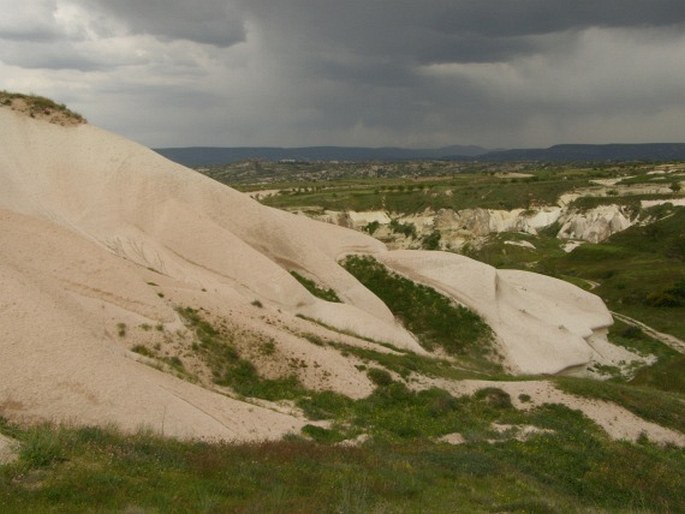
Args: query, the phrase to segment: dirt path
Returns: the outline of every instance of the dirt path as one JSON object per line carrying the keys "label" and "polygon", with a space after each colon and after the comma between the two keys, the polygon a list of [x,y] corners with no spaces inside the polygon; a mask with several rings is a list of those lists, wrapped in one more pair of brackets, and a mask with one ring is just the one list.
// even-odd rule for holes
{"label": "dirt path", "polygon": [[640,328],[648,335],[667,345],[677,351],[685,354],[685,342],[678,338],[669,334],[662,333],[635,319],[613,311],[610,313],[617,319],[627,324]]}

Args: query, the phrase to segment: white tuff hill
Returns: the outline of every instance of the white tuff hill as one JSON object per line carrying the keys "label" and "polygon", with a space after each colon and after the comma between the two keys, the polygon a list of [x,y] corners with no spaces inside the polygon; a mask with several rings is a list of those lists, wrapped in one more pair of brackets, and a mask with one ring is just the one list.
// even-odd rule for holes
{"label": "white tuff hill", "polygon": [[[603,334],[613,319],[599,298],[561,281],[521,271],[502,271],[458,255],[441,252],[388,251],[381,242],[357,232],[265,207],[243,194],[167,160],[145,147],[86,124],[64,128],[0,107],[0,354],[0,415],[21,421],[48,420],[93,424],[114,423],[129,431],[144,425],[172,436],[247,440],[279,437],[307,423],[299,414],[267,403],[259,405],[231,398],[228,390],[195,384],[150,366],[150,360],[129,350],[136,344],[156,341],[185,357],[184,337],[189,335],[175,308],[190,306],[228,324],[241,341],[271,341],[274,354],[261,360],[260,373],[277,377],[286,362],[300,361],[299,378],[306,387],[332,389],[356,398],[367,395],[374,388],[365,374],[354,367],[359,362],[333,348],[314,345],[304,334],[331,333],[327,326],[346,333],[336,336],[347,343],[391,351],[369,340],[385,341],[400,349],[426,353],[377,297],[336,263],[348,253],[370,254],[400,274],[430,285],[482,315],[494,331],[508,367],[519,373],[555,373],[599,358],[594,349],[608,347]],[[334,290],[344,303],[329,303],[313,296],[289,273],[293,269]]]}

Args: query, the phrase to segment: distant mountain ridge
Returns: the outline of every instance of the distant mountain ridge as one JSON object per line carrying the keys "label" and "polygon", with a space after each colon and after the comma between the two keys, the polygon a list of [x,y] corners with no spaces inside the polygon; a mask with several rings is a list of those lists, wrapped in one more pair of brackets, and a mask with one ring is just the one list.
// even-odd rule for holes
{"label": "distant mountain ridge", "polygon": [[292,148],[272,147],[187,147],[154,149],[158,153],[171,160],[186,166],[208,166],[225,164],[249,159],[313,161],[389,161],[435,159],[466,161],[530,161],[575,162],[632,161],[652,161],[685,160],[685,143],[646,143],[642,144],[561,144],[545,148],[490,150],[474,145],[455,145],[430,149],[411,149],[395,147],[382,147],[378,148],[364,147],[321,146]]}

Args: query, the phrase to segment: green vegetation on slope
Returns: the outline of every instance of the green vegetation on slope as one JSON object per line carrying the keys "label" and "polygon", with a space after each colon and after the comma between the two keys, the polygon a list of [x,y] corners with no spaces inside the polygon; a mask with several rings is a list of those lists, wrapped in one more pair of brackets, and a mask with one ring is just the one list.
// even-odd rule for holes
{"label": "green vegetation on slope", "polygon": [[604,400],[616,403],[626,408],[642,418],[679,431],[685,433],[685,395],[676,393],[668,393],[645,387],[569,377],[557,377],[555,381],[561,389],[576,395]]}
{"label": "green vegetation on slope", "polygon": [[483,369],[496,370],[497,366],[487,359],[493,357],[492,335],[488,326],[479,316],[462,306],[456,304],[430,287],[415,283],[410,280],[390,271],[372,257],[350,256],[341,264],[366,287],[382,300],[405,327],[417,336],[423,346],[430,350],[439,347],[449,354],[474,364]]}
{"label": "green vegetation on slope", "polygon": [[248,397],[254,397],[269,400],[293,399],[302,395],[305,391],[296,376],[292,375],[283,378],[269,379],[262,377],[253,363],[243,357],[228,336],[217,329],[205,320],[197,310],[187,307],[177,310],[189,328],[193,329],[198,339],[193,348],[204,361],[211,371],[214,383],[229,387],[239,394]]}
{"label": "green vegetation on slope", "polygon": [[435,210],[446,208],[456,209],[479,208],[508,209],[527,208],[535,204],[554,204],[560,195],[574,188],[589,185],[588,177],[569,171],[565,175],[568,180],[563,180],[555,173],[539,172],[530,177],[502,179],[486,174],[456,174],[447,178],[435,177],[418,181],[376,180],[336,181],[315,187],[287,187],[291,184],[278,184],[285,189],[280,194],[265,198],[262,203],[281,208],[293,208],[316,206],[323,209],[364,211],[369,210],[385,210],[391,212],[408,214],[422,211],[428,208]]}
{"label": "green vegetation on slope", "polygon": [[295,271],[290,271],[291,275],[299,282],[313,295],[327,301],[340,303],[341,301],[336,292],[330,288],[324,288],[320,286],[313,280],[307,278]]}

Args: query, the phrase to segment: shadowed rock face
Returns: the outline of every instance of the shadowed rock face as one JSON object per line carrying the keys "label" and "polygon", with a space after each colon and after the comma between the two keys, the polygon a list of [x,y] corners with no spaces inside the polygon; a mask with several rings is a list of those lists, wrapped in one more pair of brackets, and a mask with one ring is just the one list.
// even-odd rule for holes
{"label": "shadowed rock face", "polygon": [[[551,373],[589,361],[592,352],[585,339],[612,321],[599,299],[572,286],[537,275],[501,271],[460,256],[439,252],[388,252],[382,243],[364,234],[265,207],[249,197],[173,163],[146,148],[91,126],[61,127],[0,108],[0,256],[0,324],[5,334],[0,342],[0,405],[5,405],[2,415],[21,420],[52,419],[96,424],[113,422],[130,431],[143,425],[173,436],[250,440],[277,438],[307,422],[298,416],[248,404],[144,365],[129,349],[148,342],[151,333],[134,328],[145,325],[163,327],[163,346],[192,362],[189,345],[195,335],[186,331],[175,307],[192,306],[208,317],[231,320],[236,328],[230,335],[238,340],[254,334],[267,334],[281,357],[312,363],[306,373],[311,385],[362,397],[373,389],[366,375],[354,367],[355,361],[330,348],[315,347],[301,335],[315,329],[300,317],[312,318],[335,329],[426,354],[414,337],[399,325],[388,308],[336,262],[347,253],[370,254],[401,273],[430,285],[482,314],[495,331],[510,365],[520,372]],[[331,303],[314,297],[289,273],[298,269],[326,288],[333,289],[344,303]],[[319,384],[310,378],[321,369]]]}

